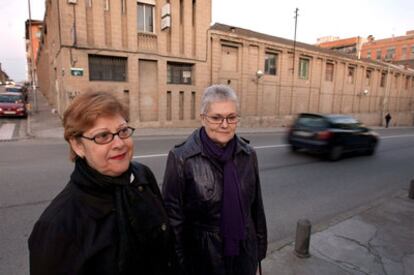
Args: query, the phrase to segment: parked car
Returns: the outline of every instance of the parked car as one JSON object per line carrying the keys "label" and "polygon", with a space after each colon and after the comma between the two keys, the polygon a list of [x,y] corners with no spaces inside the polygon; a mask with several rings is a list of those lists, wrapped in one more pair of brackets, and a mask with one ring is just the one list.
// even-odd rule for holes
{"label": "parked car", "polygon": [[0,93],[0,117],[10,116],[11,117],[27,117],[27,111],[24,99],[22,94],[18,93],[6,92],[2,93]]}
{"label": "parked car", "polygon": [[346,115],[326,115],[310,113],[301,113],[295,120],[287,135],[287,140],[290,145],[292,151],[297,151],[301,149],[324,154],[329,159],[334,161],[340,159],[344,153],[358,151],[370,155],[374,154],[378,143],[378,134],[365,126],[353,117]]}
{"label": "parked car", "polygon": [[21,93],[23,96],[25,102],[27,102],[28,96],[28,91],[26,87],[18,86],[6,86],[5,91],[8,92]]}

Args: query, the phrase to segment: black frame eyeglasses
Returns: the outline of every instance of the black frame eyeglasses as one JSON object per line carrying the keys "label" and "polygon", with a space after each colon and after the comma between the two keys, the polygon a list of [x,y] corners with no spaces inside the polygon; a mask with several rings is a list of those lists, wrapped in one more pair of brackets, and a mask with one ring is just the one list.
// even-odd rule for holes
{"label": "black frame eyeglasses", "polygon": [[128,127],[124,127],[119,130],[119,131],[114,133],[107,131],[102,132],[97,134],[92,137],[88,137],[81,135],[79,137],[84,138],[93,141],[97,144],[102,145],[107,144],[113,141],[113,140],[116,135],[121,139],[126,139],[130,137],[134,133],[135,129],[136,128]]}
{"label": "black frame eyeglasses", "polygon": [[202,115],[207,119],[207,120],[209,123],[214,124],[222,124],[225,119],[227,123],[230,124],[235,124],[239,122],[240,120],[240,116],[236,115],[230,115],[226,117],[224,117],[217,115],[210,116],[205,114]]}

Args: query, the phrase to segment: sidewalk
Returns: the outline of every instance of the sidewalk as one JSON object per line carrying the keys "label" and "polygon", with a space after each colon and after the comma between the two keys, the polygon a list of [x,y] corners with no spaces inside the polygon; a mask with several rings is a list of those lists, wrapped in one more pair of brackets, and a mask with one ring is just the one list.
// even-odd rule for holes
{"label": "sidewalk", "polygon": [[414,275],[414,200],[408,198],[408,192],[402,191],[392,197],[385,200],[348,218],[311,235],[309,252],[312,255],[308,258],[302,259],[295,256],[293,243],[271,252],[262,263],[263,274],[270,275],[280,274],[285,275],[315,275],[324,274],[331,275],[353,274],[358,275],[362,274],[385,275]]}
{"label": "sidewalk", "polygon": [[[360,275],[364,274],[383,275],[414,275],[414,200],[410,200],[407,196],[408,191],[404,190],[393,196],[381,200],[374,204],[363,207],[336,219],[336,221],[326,225],[313,225],[310,243],[310,257],[305,259],[297,258],[294,253],[294,243],[290,241],[269,244],[268,257],[262,262],[263,274],[268,275],[334,275],[351,274]],[[60,118],[52,111],[43,95],[39,91],[38,96],[38,112],[32,112],[29,118],[28,127],[28,133],[35,138],[52,138],[63,139],[63,130]],[[194,130],[190,128],[175,128],[151,129],[139,128],[133,136],[188,135]],[[270,132],[269,133],[285,132],[286,128],[239,128],[238,133]]]}

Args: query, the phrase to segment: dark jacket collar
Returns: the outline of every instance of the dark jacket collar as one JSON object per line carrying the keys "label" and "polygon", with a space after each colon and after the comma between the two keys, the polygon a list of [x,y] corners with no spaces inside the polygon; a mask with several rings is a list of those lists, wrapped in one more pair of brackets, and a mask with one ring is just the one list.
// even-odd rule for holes
{"label": "dark jacket collar", "polygon": [[[101,189],[87,188],[88,189],[82,188],[72,182],[70,183],[74,186],[76,195],[80,204],[81,210],[85,212],[89,216],[96,220],[101,219],[105,217],[109,214],[114,211],[114,189],[111,191],[106,191],[106,192]],[[149,185],[146,175],[143,175],[144,171],[138,163],[131,162],[131,170],[135,179],[133,184],[137,186]]]}

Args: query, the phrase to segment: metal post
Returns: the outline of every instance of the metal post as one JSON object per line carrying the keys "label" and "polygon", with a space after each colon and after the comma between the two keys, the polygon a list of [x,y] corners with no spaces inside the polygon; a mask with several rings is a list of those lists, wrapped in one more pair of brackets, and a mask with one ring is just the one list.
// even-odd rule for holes
{"label": "metal post", "polygon": [[296,36],[297,26],[298,10],[300,9],[296,8],[295,11],[295,17],[294,15],[295,23],[294,37],[293,46],[293,61],[292,72],[291,91],[290,111],[290,115],[292,115],[293,111],[293,91],[294,87],[295,69],[295,64],[296,46]]}
{"label": "metal post", "polygon": [[300,258],[306,258],[310,257],[309,250],[310,241],[311,229],[311,224],[309,220],[305,219],[302,219],[297,222],[296,236],[295,243],[295,255]]}
{"label": "metal post", "polygon": [[36,112],[38,111],[37,100],[37,91],[35,78],[36,78],[34,70],[35,63],[34,58],[34,52],[32,38],[32,28],[31,11],[31,7],[30,0],[28,0],[29,21],[29,36],[31,52],[31,71],[32,85],[32,89],[34,100],[34,112]]}
{"label": "metal post", "polygon": [[411,180],[409,191],[409,197],[410,199],[414,199],[414,180]]}

